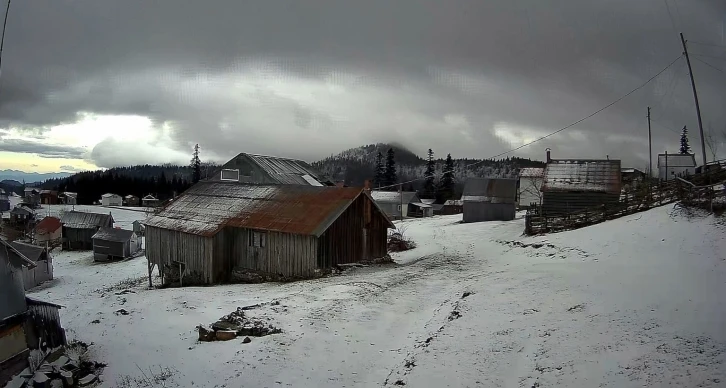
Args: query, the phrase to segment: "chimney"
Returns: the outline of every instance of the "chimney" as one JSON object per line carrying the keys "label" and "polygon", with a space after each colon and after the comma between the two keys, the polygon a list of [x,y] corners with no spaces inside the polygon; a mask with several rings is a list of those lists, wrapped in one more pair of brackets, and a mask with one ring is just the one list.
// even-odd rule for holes
{"label": "chimney", "polygon": [[370,192],[370,180],[365,180],[364,183],[364,189],[366,192]]}
{"label": "chimney", "polygon": [[344,181],[340,181],[336,183],[336,186],[341,188],[344,187]]}
{"label": "chimney", "polygon": [[546,151],[546,161],[547,163],[551,162],[551,152],[550,148],[547,148]]}

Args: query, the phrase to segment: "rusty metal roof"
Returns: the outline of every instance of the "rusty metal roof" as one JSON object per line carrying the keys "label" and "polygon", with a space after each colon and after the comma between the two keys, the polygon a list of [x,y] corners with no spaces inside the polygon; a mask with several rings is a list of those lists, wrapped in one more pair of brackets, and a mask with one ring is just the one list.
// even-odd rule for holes
{"label": "rusty metal roof", "polygon": [[36,225],[35,229],[37,234],[45,234],[54,232],[61,228],[61,220],[55,217],[47,216]]}
{"label": "rusty metal roof", "polygon": [[77,211],[70,211],[63,214],[61,218],[61,222],[64,227],[76,229],[94,229],[100,227],[104,227],[113,224],[114,220],[111,214],[90,213]]}
{"label": "rusty metal roof", "polygon": [[574,160],[551,160],[547,165],[545,169],[545,176],[542,191],[574,191],[591,192],[620,193],[621,189],[621,160]]}
{"label": "rusty metal roof", "polygon": [[[308,235],[320,236],[358,196],[363,193],[362,188],[345,188],[325,186],[293,185],[255,185],[232,182],[202,181],[192,187],[166,206],[163,210],[147,219],[144,224],[148,226],[207,236],[212,236],[226,226]],[[394,226],[388,220],[390,228]]]}
{"label": "rusty metal roof", "polygon": [[461,200],[467,202],[479,202],[502,203],[508,203],[513,204],[516,202],[517,186],[517,180],[506,178],[470,178],[466,181]]}

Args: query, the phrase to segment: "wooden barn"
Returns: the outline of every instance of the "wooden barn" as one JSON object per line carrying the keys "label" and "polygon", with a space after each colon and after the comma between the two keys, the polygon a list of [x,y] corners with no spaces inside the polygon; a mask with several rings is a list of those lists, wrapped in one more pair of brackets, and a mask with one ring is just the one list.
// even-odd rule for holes
{"label": "wooden barn", "polygon": [[314,277],[339,264],[353,263],[387,256],[387,230],[394,227],[385,214],[362,188],[347,188],[306,185],[255,185],[232,182],[202,181],[185,192],[162,210],[145,221],[146,256],[149,261],[149,272],[157,265],[166,284],[182,276],[182,284],[208,284],[237,281],[236,273],[256,274],[269,278],[292,279]]}
{"label": "wooden barn", "polygon": [[124,206],[133,207],[137,207],[140,205],[140,201],[139,197],[132,195],[127,195],[123,198],[123,202]]}
{"label": "wooden barn", "polygon": [[113,227],[114,220],[110,212],[108,214],[90,213],[74,211],[64,213],[61,218],[63,241],[63,247],[67,249],[76,249],[91,250],[93,247],[93,236],[101,227]]}
{"label": "wooden barn", "polygon": [[9,243],[0,238],[0,386],[4,386],[15,375],[19,373],[29,365],[28,356],[31,349],[38,349],[42,347],[55,347],[66,343],[65,333],[60,323],[58,312],[60,306],[27,298],[25,292],[23,268],[33,268],[36,264],[26,257]]}
{"label": "wooden barn", "polygon": [[52,205],[58,204],[59,203],[58,196],[58,192],[53,190],[41,190],[40,193],[40,200],[41,204]]}
{"label": "wooden barn", "polygon": [[33,241],[35,244],[45,246],[46,244],[53,245],[60,242],[62,238],[62,228],[61,219],[54,217],[48,216],[44,218],[35,226],[34,231]]}
{"label": "wooden barn", "polygon": [[379,207],[385,212],[389,219],[396,220],[412,216],[419,208],[414,204],[422,204],[416,192],[380,191],[374,190],[370,192],[371,196]]}
{"label": "wooden barn", "polygon": [[118,228],[102,227],[92,236],[93,242],[94,261],[109,261],[117,259],[122,259],[130,257],[140,250],[140,240],[136,234],[131,230],[126,230]]}
{"label": "wooden barn", "polygon": [[439,208],[434,210],[434,215],[452,215],[459,214],[463,213],[463,201],[459,200],[448,200]]}
{"label": "wooden barn", "polygon": [[26,187],[24,190],[23,202],[27,204],[27,206],[34,209],[38,208],[41,200],[40,195],[40,190],[32,187]]}
{"label": "wooden barn", "polygon": [[63,192],[58,195],[59,203],[69,205],[77,205],[77,193],[73,192]]}
{"label": "wooden barn", "polygon": [[550,215],[557,215],[566,214],[618,203],[620,197],[622,184],[621,179],[621,160],[567,159],[554,160],[549,158],[548,151],[548,161],[545,168],[544,181],[542,188],[542,213]]}
{"label": "wooden barn", "polygon": [[123,206],[123,199],[120,195],[111,193],[106,193],[101,196],[101,201],[100,201],[102,206]]}
{"label": "wooden barn", "polygon": [[461,200],[463,203],[463,222],[467,223],[471,222],[494,221],[505,221],[514,220],[516,213],[517,179],[501,178],[467,178]]}
{"label": "wooden barn", "polygon": [[10,212],[10,222],[17,227],[26,227],[31,224],[35,221],[36,214],[34,210],[24,205],[16,205]]}
{"label": "wooden barn", "polygon": [[334,182],[313,169],[308,163],[300,160],[270,156],[241,153],[225,164],[207,179],[211,181],[231,181],[243,183],[272,184],[287,184],[321,186],[335,186]]}
{"label": "wooden barn", "polygon": [[53,279],[53,268],[52,259],[45,247],[14,241],[9,244],[36,265],[32,268],[24,267],[23,269],[24,287],[26,291],[39,285],[44,282]]}

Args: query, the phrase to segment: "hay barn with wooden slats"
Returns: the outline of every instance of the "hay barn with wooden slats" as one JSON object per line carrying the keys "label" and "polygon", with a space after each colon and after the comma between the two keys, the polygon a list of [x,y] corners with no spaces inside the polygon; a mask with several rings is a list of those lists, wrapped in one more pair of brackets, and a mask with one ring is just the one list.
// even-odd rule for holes
{"label": "hay barn with wooden slats", "polygon": [[209,284],[236,281],[233,272],[244,272],[285,279],[308,278],[313,277],[337,265],[379,258],[387,256],[387,230],[394,227],[385,214],[362,188],[346,188],[304,185],[256,185],[233,182],[202,181],[171,202],[162,210],[145,221],[146,253],[150,271],[157,265],[166,284],[181,276],[182,284]]}
{"label": "hay barn with wooden slats", "polygon": [[622,184],[621,177],[621,160],[609,160],[561,159],[559,160],[549,160],[545,168],[544,181],[542,188],[542,212],[547,215],[568,214],[598,207],[617,204],[620,198]]}
{"label": "hay barn with wooden slats", "polygon": [[93,236],[101,227],[113,227],[114,220],[110,212],[108,214],[90,213],[75,211],[65,212],[61,217],[63,242],[63,247],[67,249],[80,249],[91,250],[93,247]]}

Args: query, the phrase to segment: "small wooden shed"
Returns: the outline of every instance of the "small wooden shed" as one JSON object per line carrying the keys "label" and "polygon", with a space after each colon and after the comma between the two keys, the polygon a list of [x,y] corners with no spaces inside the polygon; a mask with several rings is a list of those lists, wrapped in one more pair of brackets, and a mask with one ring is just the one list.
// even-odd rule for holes
{"label": "small wooden shed", "polygon": [[132,195],[126,195],[123,200],[125,206],[132,207],[138,207],[140,203],[140,201],[139,197]]}
{"label": "small wooden shed", "polygon": [[46,281],[53,280],[53,267],[52,260],[45,247],[14,241],[9,244],[12,246],[35,264],[33,268],[23,267],[24,289],[28,290],[37,286]]}
{"label": "small wooden shed", "polygon": [[621,160],[568,159],[551,160],[546,164],[542,192],[542,210],[545,214],[552,215],[567,214],[619,203],[622,186],[621,167]]}
{"label": "small wooden shed", "polygon": [[18,205],[13,208],[10,212],[10,223],[16,226],[21,226],[25,227],[34,221],[36,216],[35,211],[28,207],[23,205]]}
{"label": "small wooden shed", "polygon": [[52,205],[57,204],[59,203],[58,198],[58,192],[53,190],[41,190],[40,193],[40,200],[42,204]]}
{"label": "small wooden shed", "polygon": [[116,259],[122,259],[130,257],[134,254],[139,251],[140,247],[139,240],[137,236],[133,231],[117,228],[102,227],[92,236],[93,242],[94,261],[110,261]]}
{"label": "small wooden shed", "polygon": [[463,205],[463,222],[502,221],[514,220],[516,213],[517,179],[501,178],[467,178],[462,197]]}
{"label": "small wooden shed", "polygon": [[110,212],[108,214],[92,213],[76,211],[71,211],[63,214],[61,218],[63,241],[63,247],[66,249],[85,249],[89,250],[93,248],[93,236],[101,227],[113,227],[114,220]]}
{"label": "small wooden shed", "polygon": [[230,182],[201,181],[170,203],[161,211],[146,220],[146,256],[149,261],[149,272],[157,265],[166,284],[180,278],[183,284],[210,284],[236,281],[239,273],[286,279],[312,278],[338,265],[385,257],[387,253],[387,230],[394,227],[385,214],[362,188],[343,188],[331,186],[293,185],[259,185]]}

